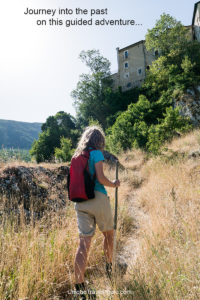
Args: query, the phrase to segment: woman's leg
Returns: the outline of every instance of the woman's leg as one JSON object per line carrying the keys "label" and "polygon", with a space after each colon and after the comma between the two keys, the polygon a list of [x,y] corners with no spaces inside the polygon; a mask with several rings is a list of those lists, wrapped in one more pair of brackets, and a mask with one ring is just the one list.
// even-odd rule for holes
{"label": "woman's leg", "polygon": [[106,258],[106,262],[108,263],[112,263],[113,249],[113,244],[114,230],[108,230],[110,231],[103,232],[104,238],[104,251]]}
{"label": "woman's leg", "polygon": [[91,242],[92,236],[88,236],[90,237],[81,237],[79,247],[78,247],[75,259],[75,282],[76,284],[83,283],[84,281],[84,275],[86,267],[88,254]]}

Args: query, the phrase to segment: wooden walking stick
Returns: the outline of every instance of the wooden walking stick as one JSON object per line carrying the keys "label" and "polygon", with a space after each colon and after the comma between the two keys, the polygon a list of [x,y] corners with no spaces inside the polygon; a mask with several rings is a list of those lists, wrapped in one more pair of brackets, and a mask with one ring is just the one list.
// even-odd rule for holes
{"label": "wooden walking stick", "polygon": [[[117,218],[118,202],[118,187],[116,187],[115,190],[115,207],[114,224],[114,234],[113,247],[113,251],[112,268],[113,273],[115,276],[116,266],[116,238],[117,222]],[[119,162],[120,161],[116,160],[116,180],[118,180],[118,170]]]}

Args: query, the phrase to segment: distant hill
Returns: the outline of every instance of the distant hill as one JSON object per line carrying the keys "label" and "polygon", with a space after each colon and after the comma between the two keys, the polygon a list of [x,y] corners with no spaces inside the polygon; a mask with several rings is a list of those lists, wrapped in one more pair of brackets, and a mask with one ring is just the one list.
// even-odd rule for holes
{"label": "distant hill", "polygon": [[2,148],[1,147],[8,148],[30,149],[34,139],[38,139],[38,136],[41,131],[41,127],[42,123],[32,123],[15,121],[7,120],[0,120],[0,150]]}

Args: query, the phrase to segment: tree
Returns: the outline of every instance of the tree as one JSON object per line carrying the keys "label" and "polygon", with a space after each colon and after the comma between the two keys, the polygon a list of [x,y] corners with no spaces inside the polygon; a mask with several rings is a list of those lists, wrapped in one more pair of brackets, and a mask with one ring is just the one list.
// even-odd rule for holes
{"label": "tree", "polygon": [[39,134],[39,136],[38,140],[34,140],[34,141],[30,150],[30,153],[31,157],[35,159],[37,163],[38,163],[51,160],[53,158],[52,155],[53,151],[51,150],[54,149],[54,142],[58,143],[55,141],[53,142],[50,132],[49,128],[48,130],[44,131],[43,132]]}
{"label": "tree", "polygon": [[76,133],[73,132],[77,129],[76,128],[75,122],[76,122],[75,118],[68,113],[67,113],[63,111],[59,111],[55,116],[51,116],[47,118],[46,122],[41,126],[42,131],[46,131],[49,129],[54,138],[57,138],[59,141],[60,143],[60,137],[62,136],[73,139],[72,140],[72,143],[75,144],[76,142]]}
{"label": "tree", "polygon": [[170,51],[175,50],[182,48],[183,49],[188,39],[187,34],[188,36],[188,30],[178,21],[174,18],[168,14],[164,13],[156,23],[155,27],[149,30],[145,38],[146,38],[146,44],[147,50],[151,50],[153,49],[159,51],[164,56],[170,52]]}
{"label": "tree", "polygon": [[59,148],[55,148],[55,156],[59,161],[64,162],[70,161],[73,154],[74,150],[71,149],[72,145],[72,144],[71,140],[63,137],[61,139],[61,147]]}
{"label": "tree", "polygon": [[[121,150],[126,150],[132,148],[133,144],[136,147],[146,148],[145,147],[147,140],[148,127],[149,123],[152,124],[152,108],[151,104],[145,96],[141,95],[138,102],[129,105],[127,110],[119,115],[115,123],[107,132],[108,135],[107,142],[109,149],[115,153]],[[156,121],[156,118],[153,119]]]}
{"label": "tree", "polygon": [[55,116],[51,116],[47,118],[46,122],[42,126],[42,131],[39,136],[38,140],[35,140],[30,151],[31,156],[35,158],[38,163],[44,161],[48,161],[52,160],[54,156],[55,148],[60,148],[61,144],[61,139],[62,137],[70,139],[73,147],[75,147],[79,134],[76,130],[75,123],[75,118],[69,114],[62,111],[59,111]]}
{"label": "tree", "polygon": [[117,153],[123,150],[131,149],[132,147],[137,148],[141,148],[146,151],[156,154],[158,154],[160,148],[164,143],[165,141],[169,140],[178,132],[186,132],[192,128],[188,119],[180,115],[178,108],[174,109],[171,107],[162,107],[163,102],[151,103],[144,95],[140,95],[138,103],[129,105],[128,110],[120,114],[113,126],[107,131],[107,141],[109,150]]}
{"label": "tree", "polygon": [[107,106],[105,102],[105,94],[107,93],[107,89],[111,87],[112,81],[110,77],[110,62],[105,58],[101,56],[99,50],[90,50],[88,51],[82,51],[79,57],[89,68],[89,73],[80,75],[80,79],[75,90],[73,90],[71,94],[73,98],[76,109],[78,115],[81,115],[82,119],[87,123],[91,117],[96,120],[105,128],[106,124],[106,118],[108,115],[107,110]]}
{"label": "tree", "polygon": [[147,72],[147,76],[143,88],[143,93],[147,96],[150,101],[157,101],[165,92],[172,96],[169,98],[169,107],[171,104],[171,98],[175,98],[178,94],[182,94],[189,88],[194,88],[200,82],[200,47],[198,42],[192,40],[191,33],[179,22],[169,15],[163,14],[153,29],[149,30],[146,36],[146,46],[148,50],[156,49],[160,51],[160,56],[152,64],[149,71]]}
{"label": "tree", "polygon": [[169,141],[173,138],[174,134],[187,132],[192,129],[192,125],[190,123],[189,118],[184,117],[180,115],[178,107],[174,109],[171,108],[173,107],[170,107],[166,109],[166,113],[164,114],[164,118],[165,119],[161,120],[161,123],[157,125],[153,125],[149,128],[148,135],[148,141],[146,146],[149,152],[153,153],[154,154],[159,154],[161,151],[162,146],[164,145],[165,141]]}
{"label": "tree", "polygon": [[80,75],[80,79],[75,90],[73,90],[71,94],[74,100],[74,104],[76,108],[77,116],[77,121],[78,127],[82,128],[88,125],[91,118],[98,121],[101,126],[105,129],[112,125],[120,112],[125,111],[130,103],[137,102],[139,95],[139,89],[137,88],[131,90],[124,93],[119,89],[117,91],[113,91],[112,86],[112,82],[110,70],[110,62],[105,58],[101,56],[98,50],[90,50],[88,51],[82,51],[79,57],[86,65],[89,69],[89,73]]}
{"label": "tree", "polygon": [[117,91],[113,91],[112,89],[107,89],[107,91],[105,95],[105,100],[107,113],[106,122],[106,127],[108,127],[112,126],[117,118],[122,112],[127,110],[128,106],[132,103],[136,103],[138,100],[140,92],[140,89],[136,87],[130,90],[123,92],[122,91],[120,87]]}
{"label": "tree", "polygon": [[200,44],[188,37],[188,32],[181,23],[177,21],[169,15],[163,14],[156,24],[154,28],[148,31],[146,38],[146,45],[148,50],[159,50],[160,55],[152,64],[149,71],[147,71],[147,76],[140,92],[145,95],[140,95],[138,103],[133,103],[129,105],[127,110],[118,116],[115,123],[107,131],[107,140],[108,148],[112,151],[117,152],[135,147],[140,147],[146,151],[158,154],[165,141],[169,140],[178,132],[184,132],[190,130],[192,127],[188,119],[180,115],[178,108],[173,109],[172,105],[178,96],[182,95],[189,87],[194,89],[200,81]]}

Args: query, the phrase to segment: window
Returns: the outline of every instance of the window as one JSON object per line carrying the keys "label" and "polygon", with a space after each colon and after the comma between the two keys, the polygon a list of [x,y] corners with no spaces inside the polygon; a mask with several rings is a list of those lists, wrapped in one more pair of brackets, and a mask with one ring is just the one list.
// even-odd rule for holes
{"label": "window", "polygon": [[145,68],[148,70],[150,70],[150,66],[149,65]]}
{"label": "window", "polygon": [[124,66],[126,70],[129,66],[128,61],[127,63],[126,61],[124,65]]}
{"label": "window", "polygon": [[157,49],[154,53],[155,57],[158,57],[159,54]]}
{"label": "window", "polygon": [[124,58],[127,59],[128,57],[128,50],[124,51]]}
{"label": "window", "polygon": [[124,78],[127,79],[125,78],[129,78],[129,72],[128,72],[124,74]]}
{"label": "window", "polygon": [[131,87],[131,83],[130,81],[127,85],[127,88],[130,88]]}
{"label": "window", "polygon": [[142,75],[142,68],[138,68],[137,71],[138,75]]}

